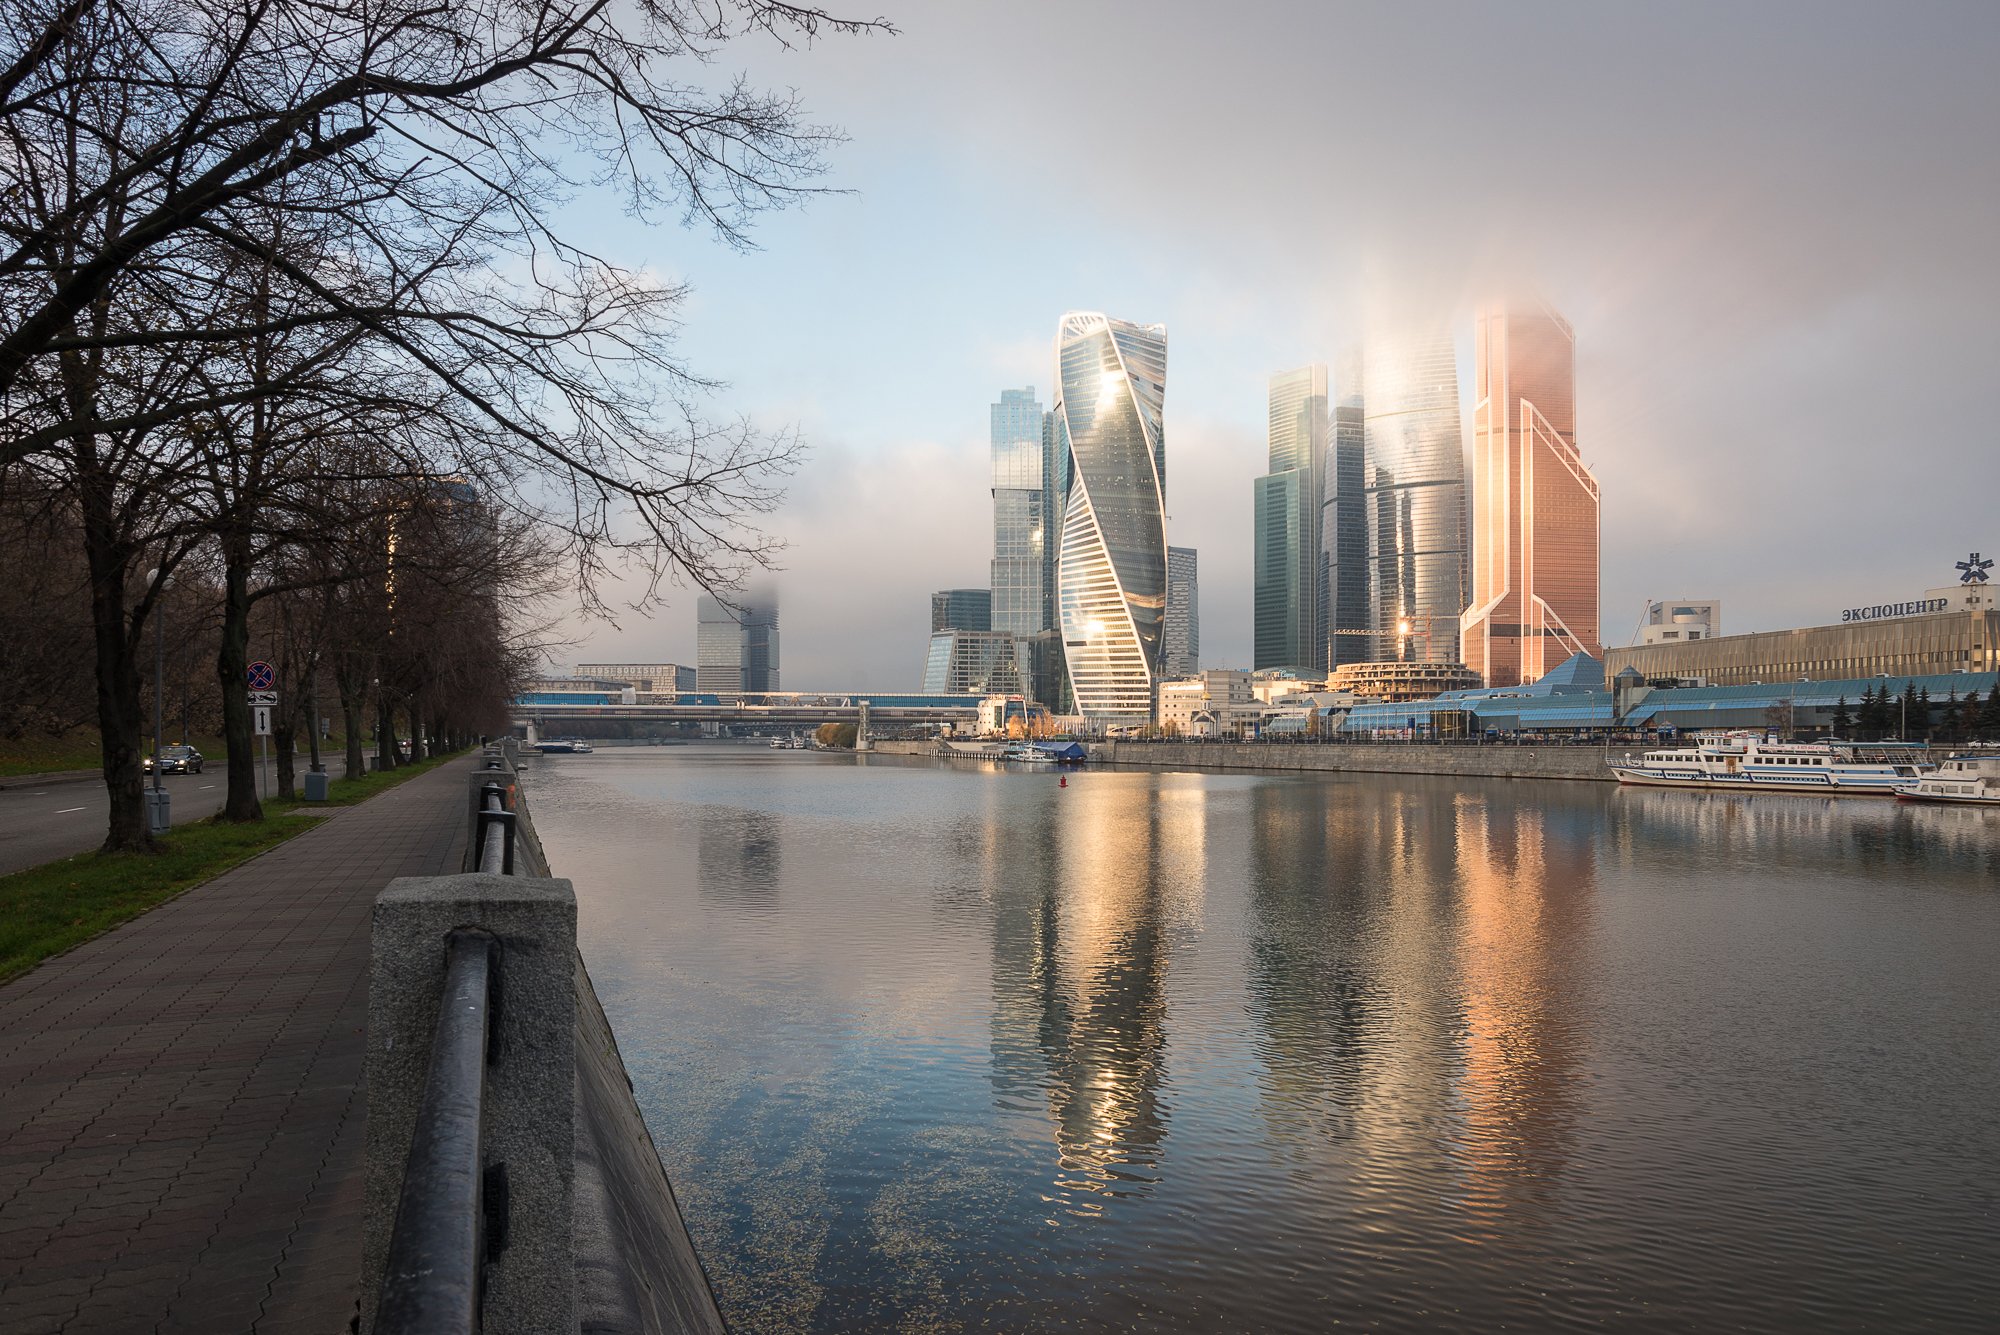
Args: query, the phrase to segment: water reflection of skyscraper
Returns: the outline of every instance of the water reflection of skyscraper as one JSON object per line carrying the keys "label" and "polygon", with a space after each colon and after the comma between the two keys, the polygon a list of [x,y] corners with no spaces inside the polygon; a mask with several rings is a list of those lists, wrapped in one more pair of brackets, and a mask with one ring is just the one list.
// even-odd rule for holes
{"label": "water reflection of skyscraper", "polygon": [[1587,968],[1596,881],[1594,831],[1599,814],[1595,801],[1564,805],[1466,795],[1457,802],[1457,859],[1463,903],[1459,955],[1465,1013],[1465,1071],[1460,1091],[1467,1117],[1460,1153],[1467,1175],[1466,1208],[1476,1215],[1519,1214],[1526,1210],[1554,1210],[1565,1164],[1573,1152],[1580,1075],[1584,1067]]}
{"label": "water reflection of skyscraper", "polygon": [[1107,775],[1068,791],[1060,820],[1047,823],[1042,847],[1009,857],[1010,881],[998,891],[994,913],[992,1078],[1001,1107],[1048,1115],[1058,1148],[1057,1184],[1070,1211],[1095,1212],[1099,1196],[1144,1192],[1153,1180],[1168,1126],[1164,1069],[1167,959],[1174,927],[1173,883],[1186,881],[1188,859],[1199,860],[1203,814],[1199,791],[1169,776]]}
{"label": "water reflection of skyscraper", "polygon": [[1450,1198],[1480,1212],[1544,1202],[1568,1154],[1582,1036],[1572,1018],[1594,878],[1590,833],[1597,805],[1498,804],[1440,781],[1266,785],[1253,800],[1249,992],[1261,1029],[1263,1114],[1277,1144],[1342,1178],[1378,1209],[1413,1208]]}
{"label": "water reflection of skyscraper", "polygon": [[702,809],[697,821],[698,898],[707,905],[767,913],[779,908],[779,887],[782,870],[780,819],[768,812],[721,806]]}

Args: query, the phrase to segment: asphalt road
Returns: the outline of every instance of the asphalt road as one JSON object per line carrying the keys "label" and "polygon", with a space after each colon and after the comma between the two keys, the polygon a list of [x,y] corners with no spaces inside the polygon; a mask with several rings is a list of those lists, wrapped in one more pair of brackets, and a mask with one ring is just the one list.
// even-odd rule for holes
{"label": "asphalt road", "polygon": [[[100,780],[45,786],[0,789],[0,875],[99,847],[105,836],[109,801]],[[227,762],[208,761],[199,775],[169,774],[162,777],[162,785],[171,795],[171,819],[176,825],[210,816],[222,808],[226,793]],[[265,793],[275,794],[275,758],[265,765]],[[346,772],[340,755],[327,755],[328,769],[336,777]],[[307,763],[301,755],[297,770],[302,777]]]}

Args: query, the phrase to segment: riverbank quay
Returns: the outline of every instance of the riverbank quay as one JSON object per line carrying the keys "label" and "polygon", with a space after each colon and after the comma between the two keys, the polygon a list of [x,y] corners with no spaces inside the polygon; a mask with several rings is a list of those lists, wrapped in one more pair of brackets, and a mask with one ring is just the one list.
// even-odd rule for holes
{"label": "riverbank quay", "polygon": [[366,995],[371,902],[391,878],[454,871],[465,855],[464,777],[472,761],[456,760],[406,783],[388,798],[334,811],[313,829],[0,987],[0,1330],[11,1332],[323,1332],[344,1329],[359,1291]]}
{"label": "riverbank quay", "polygon": [[478,1328],[492,1335],[569,1331],[723,1335],[726,1328],[653,1141],[635,1101],[628,1072],[577,946],[577,903],[570,881],[552,877],[523,793],[519,748],[511,741],[488,748],[466,777],[467,854],[460,874],[398,878],[374,902],[369,986],[365,1205],[358,1326],[360,1334]]}
{"label": "riverbank quay", "polygon": [[[1087,742],[1090,763],[1152,769],[1194,769],[1269,772],[1344,772],[1616,782],[1606,763],[1607,755],[1619,755],[1634,748],[1622,745],[1609,753],[1603,746],[1404,743],[1117,741]],[[883,754],[938,755],[937,742],[927,741],[877,741],[873,748]]]}

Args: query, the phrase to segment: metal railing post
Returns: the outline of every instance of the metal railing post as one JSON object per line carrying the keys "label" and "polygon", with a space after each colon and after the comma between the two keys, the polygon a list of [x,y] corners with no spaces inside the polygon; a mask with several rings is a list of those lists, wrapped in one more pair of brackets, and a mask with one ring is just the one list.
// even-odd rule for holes
{"label": "metal railing post", "polygon": [[490,1023],[489,1008],[495,939],[482,929],[457,929],[448,937],[446,974],[423,1098],[405,1167],[373,1329],[377,1335],[478,1331],[486,1233],[481,1134]]}

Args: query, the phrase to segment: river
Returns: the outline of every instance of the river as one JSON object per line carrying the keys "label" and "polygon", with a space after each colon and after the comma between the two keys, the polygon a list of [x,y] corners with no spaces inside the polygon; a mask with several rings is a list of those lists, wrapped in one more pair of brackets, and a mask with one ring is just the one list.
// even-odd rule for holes
{"label": "river", "polygon": [[1683,793],[1581,783],[1108,771],[1068,775],[917,758],[846,757],[716,743],[543,758],[527,774],[535,820],[553,865],[577,887],[582,948],[723,1308],[738,1331],[1849,1330],[1974,1329],[2000,1309],[2000,976],[2000,813],[1855,799]]}

